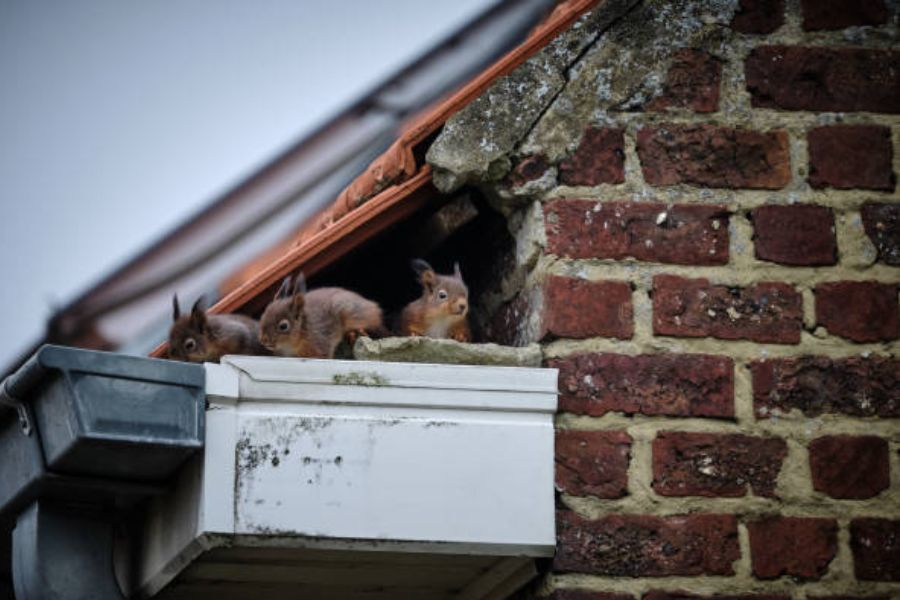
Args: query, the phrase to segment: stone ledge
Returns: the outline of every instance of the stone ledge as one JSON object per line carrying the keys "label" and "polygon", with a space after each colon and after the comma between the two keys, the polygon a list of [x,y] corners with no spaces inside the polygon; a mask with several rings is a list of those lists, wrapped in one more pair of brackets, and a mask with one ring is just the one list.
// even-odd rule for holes
{"label": "stone ledge", "polygon": [[527,367],[540,367],[542,362],[542,354],[540,346],[536,344],[520,347],[503,346],[496,344],[479,344],[463,343],[447,339],[435,339],[424,337],[393,337],[376,340],[365,338],[358,339],[353,349],[354,357],[358,360],[375,360],[391,362],[406,362]]}

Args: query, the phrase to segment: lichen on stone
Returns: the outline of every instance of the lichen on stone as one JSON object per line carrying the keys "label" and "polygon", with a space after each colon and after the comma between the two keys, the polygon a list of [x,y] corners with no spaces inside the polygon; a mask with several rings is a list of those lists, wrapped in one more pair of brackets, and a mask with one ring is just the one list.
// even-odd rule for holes
{"label": "lichen on stone", "polygon": [[434,183],[441,191],[450,192],[468,183],[498,181],[508,173],[511,165],[508,156],[531,129],[565,84],[565,73],[571,63],[594,41],[601,31],[633,4],[636,0],[611,0],[599,8],[587,13],[543,49],[508,75],[500,78],[481,95],[447,121],[440,135],[429,149],[426,158],[434,170]]}
{"label": "lichen on stone", "polygon": [[378,373],[372,372],[356,371],[352,371],[344,374],[334,374],[332,378],[334,384],[339,385],[352,385],[368,387],[380,387],[389,385],[389,381]]}
{"label": "lichen on stone", "polygon": [[433,168],[435,185],[446,193],[466,184],[484,185],[496,183],[507,175],[516,157],[542,153],[553,165],[573,150],[586,126],[601,122],[609,112],[639,110],[662,93],[669,66],[675,53],[682,48],[700,48],[715,56],[736,7],[736,0],[648,0],[633,8],[635,0],[607,1],[585,15],[541,51],[509,74],[495,82],[487,91],[448,120],[440,135],[430,147],[426,158]]}
{"label": "lichen on stone", "polygon": [[397,337],[378,340],[359,338],[354,347],[354,354],[357,360],[374,360],[390,362],[403,362],[505,366],[537,367],[541,365],[542,357],[540,347],[536,344],[524,347],[511,347],[494,344],[480,344],[462,343],[447,339],[435,339],[424,337]]}

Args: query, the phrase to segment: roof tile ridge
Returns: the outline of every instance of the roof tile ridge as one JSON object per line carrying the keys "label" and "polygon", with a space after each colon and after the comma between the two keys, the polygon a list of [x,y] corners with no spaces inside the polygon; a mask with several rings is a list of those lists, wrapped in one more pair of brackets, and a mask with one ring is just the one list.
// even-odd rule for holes
{"label": "roof tile ridge", "polygon": [[440,99],[420,112],[407,122],[398,138],[384,153],[379,156],[339,194],[335,202],[332,217],[337,220],[361,205],[386,188],[413,176],[418,170],[413,149],[440,127],[451,116],[463,108],[480,95],[497,79],[508,74],[537,53],[585,12],[603,0],[567,0],[556,6],[544,21],[533,29],[523,42],[508,52],[457,90]]}

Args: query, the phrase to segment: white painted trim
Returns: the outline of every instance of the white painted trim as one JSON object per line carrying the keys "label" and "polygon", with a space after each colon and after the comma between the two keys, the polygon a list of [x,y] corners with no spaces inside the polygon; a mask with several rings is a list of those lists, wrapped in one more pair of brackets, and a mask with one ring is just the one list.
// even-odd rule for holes
{"label": "white painted trim", "polygon": [[240,394],[242,402],[257,399],[303,402],[444,408],[458,407],[470,410],[493,410],[555,414],[558,370],[515,367],[492,367],[461,365],[442,365],[422,363],[400,363],[236,356],[226,356],[221,363],[240,371]]}
{"label": "white painted trim", "polygon": [[287,548],[483,556],[492,567],[478,581],[475,572],[467,590],[472,598],[498,598],[532,573],[531,558],[551,556],[555,549],[554,462],[554,415],[556,407],[557,370],[544,369],[249,357],[226,357],[221,364],[206,364],[208,401],[205,452],[184,469],[172,492],[154,501],[148,515],[138,588],[143,596],[154,594],[213,546]]}

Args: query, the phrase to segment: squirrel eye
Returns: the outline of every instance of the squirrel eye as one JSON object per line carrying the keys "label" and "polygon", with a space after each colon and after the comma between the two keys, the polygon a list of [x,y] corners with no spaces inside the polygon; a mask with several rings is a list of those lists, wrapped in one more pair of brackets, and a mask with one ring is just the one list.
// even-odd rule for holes
{"label": "squirrel eye", "polygon": [[442,289],[443,290],[439,290],[437,295],[439,300],[445,300],[449,297],[447,291]]}
{"label": "squirrel eye", "polygon": [[282,320],[278,322],[277,327],[279,331],[283,332],[287,332],[290,328],[290,324],[289,320],[285,319],[282,319]]}
{"label": "squirrel eye", "polygon": [[192,351],[197,347],[196,341],[192,338],[186,338],[183,343],[183,348],[188,352]]}

